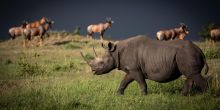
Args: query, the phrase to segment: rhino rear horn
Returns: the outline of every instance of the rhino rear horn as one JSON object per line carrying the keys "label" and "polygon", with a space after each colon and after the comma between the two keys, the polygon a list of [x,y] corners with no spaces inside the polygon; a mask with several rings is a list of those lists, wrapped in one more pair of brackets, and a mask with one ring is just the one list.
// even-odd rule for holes
{"label": "rhino rear horn", "polygon": [[86,60],[86,62],[90,67],[90,63],[89,62],[85,57],[81,51],[80,52],[81,55],[84,60],[85,62]]}
{"label": "rhino rear horn", "polygon": [[93,51],[96,57],[98,57],[94,47],[93,45]]}

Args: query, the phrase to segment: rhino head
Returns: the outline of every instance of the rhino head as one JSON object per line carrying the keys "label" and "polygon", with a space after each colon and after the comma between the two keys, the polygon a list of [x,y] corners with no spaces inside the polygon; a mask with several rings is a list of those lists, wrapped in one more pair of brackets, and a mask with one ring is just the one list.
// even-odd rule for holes
{"label": "rhino head", "polygon": [[102,57],[98,57],[93,46],[93,50],[96,57],[95,58],[91,60],[87,60],[83,54],[81,51],[81,55],[83,58],[91,68],[91,69],[93,73],[93,74],[97,75],[106,74],[104,73],[109,73],[109,72],[117,67],[116,65],[117,65],[115,61],[115,57],[114,59],[113,54],[114,53],[116,49],[116,45],[110,42],[109,41],[108,46],[104,46],[104,44],[102,44],[102,46],[105,50],[106,51],[104,55]]}

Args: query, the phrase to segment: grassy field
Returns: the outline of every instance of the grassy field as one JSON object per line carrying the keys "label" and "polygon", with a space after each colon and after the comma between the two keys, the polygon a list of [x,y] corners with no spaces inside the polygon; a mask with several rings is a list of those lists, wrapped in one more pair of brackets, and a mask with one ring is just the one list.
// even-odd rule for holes
{"label": "grassy field", "polygon": [[180,93],[183,86],[184,76],[175,81],[163,84],[162,84],[147,80],[148,86],[148,95],[143,97],[140,93],[139,85],[135,82],[129,85],[125,92],[125,95],[121,96],[117,95],[116,91],[125,73],[115,70],[108,74],[99,76],[92,75],[90,69],[80,56],[79,52],[83,50],[87,57],[93,57],[91,46],[95,46],[99,55],[103,54],[103,50],[97,40],[90,41],[81,36],[76,36],[65,34],[67,35],[53,35],[44,41],[44,46],[40,47],[37,46],[36,40],[27,48],[22,48],[22,38],[19,38],[13,41],[0,42],[0,109],[28,109],[26,110],[35,109],[50,109],[54,110],[58,109],[71,110],[75,109],[114,110],[195,110],[220,110],[220,45],[218,42],[215,46],[211,45],[207,42],[202,43],[198,42],[194,42],[203,49],[206,56],[207,56],[210,69],[208,73],[209,84],[210,88],[206,93],[202,94],[198,92],[198,88],[194,85],[192,93],[188,96],[181,96]]}

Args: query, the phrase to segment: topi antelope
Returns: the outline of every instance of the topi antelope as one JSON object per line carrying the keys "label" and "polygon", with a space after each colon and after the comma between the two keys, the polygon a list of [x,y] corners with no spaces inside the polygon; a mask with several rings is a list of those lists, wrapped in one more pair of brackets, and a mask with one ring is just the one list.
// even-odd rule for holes
{"label": "topi antelope", "polygon": [[43,24],[47,22],[48,20],[48,18],[44,17],[40,18],[42,19],[29,23],[27,26],[27,28],[33,28],[38,27]]}
{"label": "topi antelope", "polygon": [[25,27],[26,29],[27,23],[26,21],[24,22],[23,23],[21,26],[17,27],[13,27],[9,29],[9,36],[10,36],[12,40],[19,36],[23,35],[23,31]]}
{"label": "topi antelope", "polygon": [[219,39],[220,39],[220,28],[215,28],[217,29],[212,29],[210,32],[210,39],[213,44]]}
{"label": "topi antelope", "polygon": [[163,30],[159,31],[155,34],[157,35],[157,40],[163,40],[167,41],[168,40],[181,39],[183,40],[187,34],[189,34],[188,26],[183,23],[180,23],[180,27],[174,28],[175,29]]}
{"label": "topi antelope", "polygon": [[24,33],[25,37],[24,42],[24,48],[26,45],[26,40],[31,41],[32,37],[37,36],[41,37],[40,38],[40,46],[42,46],[43,37],[46,33],[51,27],[51,26],[54,22],[55,21],[47,20],[46,22],[42,24],[37,27],[32,28],[28,28],[28,27],[24,29]]}
{"label": "topi antelope", "polygon": [[113,23],[115,22],[110,19],[112,18],[108,18],[107,17],[106,22],[97,24],[92,24],[87,27],[87,31],[88,33],[87,37],[91,39],[94,37],[92,36],[94,32],[95,33],[99,33],[100,35],[101,42],[103,40],[103,36],[105,31],[109,28],[111,28],[112,24]]}

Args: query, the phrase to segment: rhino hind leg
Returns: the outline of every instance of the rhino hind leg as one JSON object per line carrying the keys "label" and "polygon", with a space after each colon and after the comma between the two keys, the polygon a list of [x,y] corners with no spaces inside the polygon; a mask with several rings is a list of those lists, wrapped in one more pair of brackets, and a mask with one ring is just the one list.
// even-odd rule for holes
{"label": "rhino hind leg", "polygon": [[205,92],[208,88],[208,84],[207,80],[203,77],[202,78],[201,74],[195,74],[197,75],[193,75],[192,78],[196,85],[198,85],[202,91],[203,92]]}
{"label": "rhino hind leg", "polygon": [[184,85],[182,92],[182,95],[186,96],[190,93],[192,89],[193,81],[191,78],[187,78]]}
{"label": "rhino hind leg", "polygon": [[145,76],[142,74],[140,73],[142,72],[132,72],[133,75],[134,73],[134,78],[138,83],[140,87],[141,91],[142,96],[143,95],[147,95],[147,85],[145,80]]}

